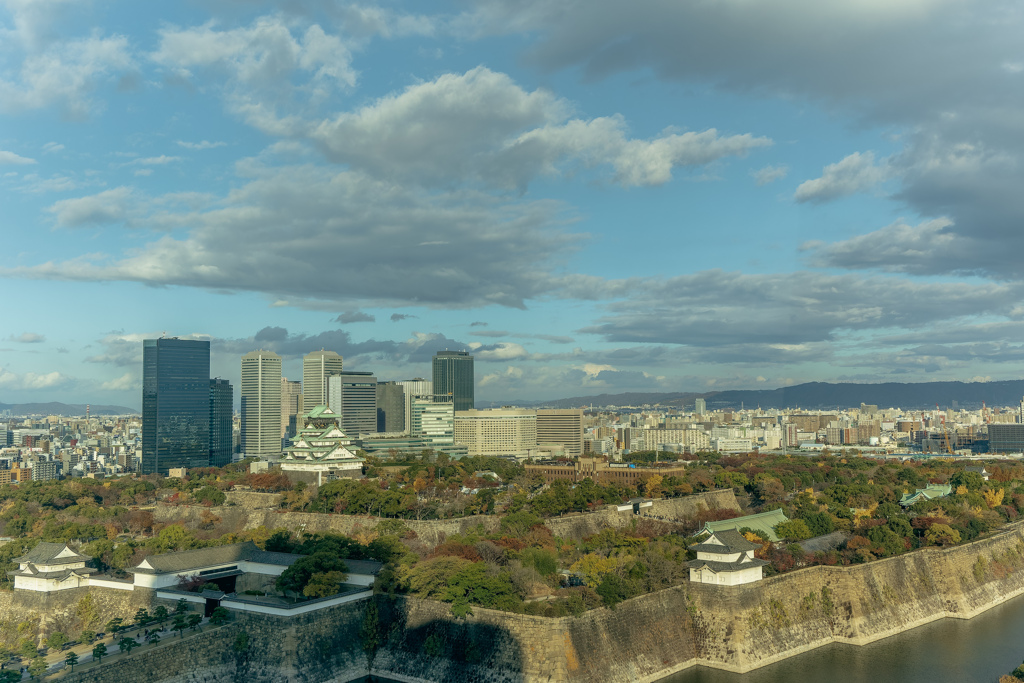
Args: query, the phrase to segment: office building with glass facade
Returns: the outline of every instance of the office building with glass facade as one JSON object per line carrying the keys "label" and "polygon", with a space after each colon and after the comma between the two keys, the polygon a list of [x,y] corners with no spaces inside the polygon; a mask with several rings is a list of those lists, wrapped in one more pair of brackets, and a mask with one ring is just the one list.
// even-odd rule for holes
{"label": "office building with glass facade", "polygon": [[456,411],[469,410],[475,408],[474,375],[473,356],[465,351],[450,351],[446,350],[437,352],[433,358],[432,364],[433,376],[433,391],[436,396],[450,396]]}
{"label": "office building with glass facade", "polygon": [[377,380],[372,372],[358,371],[343,371],[328,378],[328,405],[332,411],[341,416],[340,427],[349,436],[374,433],[377,431]]}
{"label": "office building with glass facade", "polygon": [[170,468],[208,467],[210,459],[210,342],[172,338],[143,340],[143,389],[142,472],[167,474]]}
{"label": "office building with glass facade", "polygon": [[210,466],[222,467],[232,462],[233,394],[233,389],[228,380],[214,378],[210,380]]}
{"label": "office building with glass facade", "polygon": [[282,358],[274,352],[259,350],[244,355],[241,360],[241,424],[240,428],[241,448],[246,457],[277,458],[282,453],[281,425]]}
{"label": "office building with glass facade", "polygon": [[343,369],[343,358],[337,352],[322,350],[309,353],[303,357],[303,374],[302,387],[304,408],[307,412],[314,407],[328,404],[328,377],[341,373]]}

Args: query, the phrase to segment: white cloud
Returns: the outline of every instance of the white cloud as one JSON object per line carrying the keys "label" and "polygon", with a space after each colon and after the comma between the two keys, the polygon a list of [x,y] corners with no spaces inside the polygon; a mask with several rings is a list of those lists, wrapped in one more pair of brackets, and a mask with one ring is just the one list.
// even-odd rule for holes
{"label": "white cloud", "polygon": [[21,156],[9,151],[0,150],[0,165],[5,164],[12,164],[23,165],[36,164],[37,162],[33,159]]}
{"label": "white cloud", "polygon": [[144,165],[148,166],[157,165],[164,165],[181,161],[181,157],[174,156],[160,155],[161,156],[153,157],[139,158],[129,162],[132,165]]}
{"label": "white cloud", "polygon": [[536,174],[562,174],[580,166],[587,168],[608,165],[614,169],[614,180],[623,185],[658,185],[670,179],[674,168],[704,165],[723,157],[740,155],[772,143],[769,139],[746,134],[722,136],[715,130],[679,133],[666,131],[651,140],[628,139],[625,121],[618,115],[587,120],[570,118],[572,106],[544,90],[526,91],[505,74],[478,67],[463,74],[445,74],[432,81],[414,85],[353,112],[344,113],[311,129],[308,134],[333,160],[347,163],[380,177],[405,180],[428,186],[442,186],[474,179],[493,186],[523,189]]}
{"label": "white cloud", "polygon": [[126,391],[140,388],[141,384],[131,372],[128,372],[119,377],[102,383],[100,389],[108,391]]}
{"label": "white cloud", "polygon": [[123,222],[131,216],[134,203],[133,189],[122,186],[90,196],[57,201],[47,210],[55,215],[57,224],[64,227],[77,227],[81,226]]}
{"label": "white cloud", "polygon": [[25,332],[19,335],[12,335],[7,338],[10,341],[21,343],[40,343],[45,341],[45,337],[40,334],[29,332]]}
{"label": "white cloud", "polygon": [[756,185],[763,186],[784,178],[788,175],[789,167],[784,165],[778,166],[768,165],[756,171],[752,174],[755,179]]}
{"label": "white cloud", "polygon": [[222,141],[212,142],[205,140],[203,140],[197,143],[193,142],[179,140],[175,143],[185,148],[195,150],[203,150],[226,146],[227,143]]}
{"label": "white cloud", "polygon": [[62,150],[66,147],[62,144],[50,141],[43,146],[44,153],[54,153]]}
{"label": "white cloud", "polygon": [[68,383],[69,379],[57,371],[42,374],[31,372],[18,374],[0,367],[0,387],[17,390],[50,389]]}
{"label": "white cloud", "polygon": [[886,161],[876,165],[873,152],[853,153],[836,163],[825,166],[821,177],[805,181],[799,185],[794,194],[794,199],[798,202],[823,202],[847,196],[870,189],[887,180],[892,174]]}

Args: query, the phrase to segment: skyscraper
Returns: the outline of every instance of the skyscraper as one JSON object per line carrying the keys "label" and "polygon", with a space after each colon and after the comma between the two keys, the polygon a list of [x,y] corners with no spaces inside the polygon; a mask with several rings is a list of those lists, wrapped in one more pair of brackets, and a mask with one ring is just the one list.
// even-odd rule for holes
{"label": "skyscraper", "polygon": [[247,457],[275,457],[281,454],[281,357],[272,352],[260,350],[243,355],[241,361],[241,448]]}
{"label": "skyscraper", "polygon": [[376,390],[377,398],[377,432],[395,433],[402,432],[406,430],[405,413],[405,393],[403,387],[400,383],[392,382],[378,382]]}
{"label": "skyscraper", "polygon": [[303,395],[304,411],[306,412],[319,405],[327,405],[327,377],[343,372],[343,358],[335,352],[322,350],[306,354],[303,359]]}
{"label": "skyscraper", "polygon": [[456,411],[474,409],[474,379],[473,364],[474,358],[466,351],[445,351],[436,352],[432,362],[433,374],[433,386],[435,397],[450,396]]}
{"label": "skyscraper", "polygon": [[411,427],[411,404],[413,399],[418,396],[429,396],[433,401],[433,381],[420,378],[415,378],[411,380],[396,382],[401,385],[404,393],[404,424],[403,431],[409,434]]}
{"label": "skyscraper", "polygon": [[285,439],[295,436],[300,426],[301,416],[304,412],[303,407],[303,397],[300,381],[292,381],[282,377],[281,386],[281,438]]}
{"label": "skyscraper", "polygon": [[377,380],[372,372],[358,371],[345,371],[328,377],[328,406],[341,416],[340,427],[349,437],[377,432],[377,406],[376,402]]}
{"label": "skyscraper", "polygon": [[172,338],[143,340],[143,399],[142,472],[167,474],[169,468],[209,466],[210,457],[210,342]]}
{"label": "skyscraper", "polygon": [[210,467],[222,467],[231,463],[232,455],[233,388],[227,379],[210,379]]}
{"label": "skyscraper", "polygon": [[695,414],[699,416],[703,416],[706,411],[706,403],[705,399],[701,398],[695,398]]}

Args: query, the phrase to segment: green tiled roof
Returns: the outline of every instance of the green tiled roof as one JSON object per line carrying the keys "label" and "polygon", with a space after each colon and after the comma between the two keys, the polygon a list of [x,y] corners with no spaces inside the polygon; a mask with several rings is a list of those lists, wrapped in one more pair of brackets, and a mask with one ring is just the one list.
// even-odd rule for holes
{"label": "green tiled roof", "polygon": [[772,511],[725,520],[707,522],[700,532],[718,532],[731,529],[736,530],[746,527],[761,532],[772,542],[780,542],[779,538],[773,529],[778,523],[789,521],[780,508]]}
{"label": "green tiled roof", "polygon": [[922,499],[929,500],[936,498],[948,496],[952,490],[950,485],[940,485],[932,484],[922,489],[918,489],[913,493],[904,494],[899,503],[904,506],[908,506]]}

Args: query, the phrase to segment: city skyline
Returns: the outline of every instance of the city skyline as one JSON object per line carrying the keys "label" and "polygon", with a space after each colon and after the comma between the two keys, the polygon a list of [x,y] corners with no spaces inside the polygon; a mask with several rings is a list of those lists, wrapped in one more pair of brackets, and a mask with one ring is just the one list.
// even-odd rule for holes
{"label": "city skyline", "polygon": [[801,383],[1013,379],[1024,377],[1024,285],[1016,258],[1024,201],[1017,189],[1024,178],[1022,16],[1010,2],[821,3],[793,0],[759,8],[736,0],[691,4],[403,3],[369,6],[301,1],[165,5],[0,1],[0,195],[3,205],[5,319],[0,331],[0,401],[114,404],[141,409],[142,340],[171,336],[211,342],[211,373],[241,387],[239,356],[259,347],[281,355],[283,376],[300,380],[303,354],[334,348],[349,367],[390,381],[429,376],[429,360],[439,349],[464,349],[475,357],[478,404],[609,393],[771,388]]}

